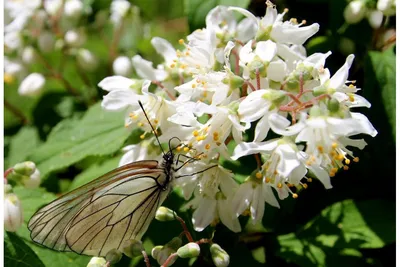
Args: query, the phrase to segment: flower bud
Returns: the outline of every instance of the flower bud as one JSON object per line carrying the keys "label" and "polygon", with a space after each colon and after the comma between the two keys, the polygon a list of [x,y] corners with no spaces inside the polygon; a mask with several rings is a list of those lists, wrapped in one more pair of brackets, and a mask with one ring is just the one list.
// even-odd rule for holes
{"label": "flower bud", "polygon": [[378,0],[377,5],[377,9],[382,12],[385,16],[392,16],[396,14],[396,0]]}
{"label": "flower bud", "polygon": [[38,46],[41,52],[47,53],[53,51],[55,42],[55,40],[54,36],[51,32],[47,31],[43,31],[39,36],[38,41]]}
{"label": "flower bud", "polygon": [[86,34],[82,31],[74,30],[70,30],[66,32],[64,36],[64,39],[67,45],[68,45],[71,47],[79,47],[83,45],[86,41]]}
{"label": "flower bud", "polygon": [[346,22],[350,24],[355,24],[359,22],[364,18],[366,11],[366,9],[364,1],[360,0],[356,0],[349,3],[346,7],[344,11],[344,17]]}
{"label": "flower bud", "polygon": [[340,106],[340,104],[338,100],[333,98],[328,100],[328,104],[327,106],[329,111],[332,112],[337,112],[339,110]]}
{"label": "flower bud", "polygon": [[68,0],[70,1],[66,1],[64,5],[64,12],[65,16],[69,18],[74,20],[79,19],[83,12],[83,2],[78,0]]}
{"label": "flower bud", "polygon": [[40,183],[41,183],[40,172],[37,168],[34,173],[29,176],[25,176],[22,180],[22,182],[26,188],[35,188],[39,187]]}
{"label": "flower bud", "polygon": [[[157,260],[157,262],[161,265],[163,265],[166,260],[168,259],[171,254],[175,253],[182,243],[182,241],[179,237],[175,237],[164,246],[157,246],[152,249],[152,257]],[[179,255],[175,255],[169,262],[167,266],[171,265],[175,262]]]}
{"label": "flower bud", "polygon": [[162,206],[158,208],[156,212],[155,218],[160,221],[164,222],[165,221],[172,221],[176,219],[176,214],[174,211],[163,206]]}
{"label": "flower bud", "polygon": [[98,64],[98,60],[97,59],[93,53],[86,49],[79,49],[78,51],[77,58],[77,62],[80,67],[84,70],[89,71],[93,71],[97,68]]}
{"label": "flower bud", "polygon": [[17,196],[16,194],[11,193],[5,195],[4,204],[4,227],[6,231],[14,232],[22,225],[23,221],[23,216],[20,201]]}
{"label": "flower bud", "polygon": [[381,11],[377,10],[373,10],[373,11],[369,13],[368,18],[369,23],[372,28],[377,29],[381,26],[383,19],[383,13]]}
{"label": "flower bud", "polygon": [[39,94],[43,88],[45,84],[45,79],[43,75],[39,73],[32,73],[26,77],[21,83],[18,89],[18,93],[21,95],[26,96],[34,96]]}
{"label": "flower bud", "polygon": [[106,261],[112,264],[114,264],[120,261],[122,257],[122,253],[119,250],[115,249],[111,249],[106,255],[105,257]]}
{"label": "flower bud", "polygon": [[212,258],[212,259],[216,267],[225,267],[229,265],[230,259],[230,258],[227,252],[220,247],[219,245],[214,243],[214,244],[211,245],[210,250]]}
{"label": "flower bud", "polygon": [[31,64],[35,63],[35,62],[37,58],[37,54],[34,48],[30,46],[28,46],[23,49],[21,57],[23,62],[26,64]]}
{"label": "flower bud", "polygon": [[132,75],[132,71],[133,71],[131,60],[128,57],[124,56],[120,56],[116,58],[113,63],[113,68],[114,74],[123,76],[128,77]]}
{"label": "flower bud", "polygon": [[13,167],[13,171],[16,173],[23,175],[28,175],[28,176],[34,173],[36,169],[36,167],[35,163],[30,161],[25,161],[27,162],[18,163]]}
{"label": "flower bud", "polygon": [[136,257],[142,255],[143,247],[142,242],[137,240],[132,239],[130,240],[126,240],[123,245],[122,248],[122,252],[127,256],[131,258]]}
{"label": "flower bud", "polygon": [[107,266],[107,262],[104,258],[100,257],[92,257],[87,266],[88,267],[105,267]]}
{"label": "flower bud", "polygon": [[182,258],[189,258],[198,257],[200,253],[200,249],[199,244],[191,242],[193,243],[189,243],[184,246],[180,247],[177,251],[178,256]]}

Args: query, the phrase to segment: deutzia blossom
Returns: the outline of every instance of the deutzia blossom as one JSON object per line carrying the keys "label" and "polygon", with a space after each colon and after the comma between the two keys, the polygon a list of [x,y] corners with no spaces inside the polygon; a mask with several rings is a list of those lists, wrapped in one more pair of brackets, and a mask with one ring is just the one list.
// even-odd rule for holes
{"label": "deutzia blossom", "polygon": [[4,202],[4,227],[6,231],[14,232],[17,231],[20,226],[22,226],[23,220],[22,208],[21,205],[20,201],[16,195],[12,193],[9,193],[5,195]]}

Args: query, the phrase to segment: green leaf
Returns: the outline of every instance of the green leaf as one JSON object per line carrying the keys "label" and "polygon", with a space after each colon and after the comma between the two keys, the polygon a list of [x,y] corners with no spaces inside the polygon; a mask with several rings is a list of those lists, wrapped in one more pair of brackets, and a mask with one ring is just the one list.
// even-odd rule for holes
{"label": "green leaf", "polygon": [[218,5],[231,6],[235,6],[245,8],[247,7],[250,1],[248,0],[184,0],[184,7],[185,13],[188,17],[189,27],[191,31],[201,28],[205,27],[205,19],[209,11]]}
{"label": "green leaf", "polygon": [[81,186],[97,178],[118,167],[118,163],[120,159],[120,157],[114,157],[116,158],[109,159],[105,161],[97,162],[93,164],[88,168],[78,175],[77,175],[73,181],[70,186],[70,190],[72,190]]}
{"label": "green leaf", "polygon": [[24,126],[26,127],[22,127],[16,135],[12,137],[10,144],[7,160],[7,165],[4,167],[11,167],[17,163],[25,161],[27,158],[40,143],[40,140],[36,128],[28,126]]}
{"label": "green leaf", "polygon": [[371,51],[368,53],[375,73],[375,77],[378,83],[385,109],[390,123],[392,127],[393,136],[395,139],[396,133],[396,69],[396,57],[393,47],[383,52]]}
{"label": "green leaf", "polygon": [[337,261],[336,256],[341,255],[351,261],[360,256],[355,251],[362,248],[380,248],[395,241],[395,203],[384,200],[372,200],[358,201],[346,200],[341,202],[333,204],[322,211],[321,214],[314,218],[297,232],[279,236],[278,239],[281,246],[281,250],[279,254],[282,258],[286,258],[303,266],[315,265],[322,266],[326,266],[328,258],[330,262]]}
{"label": "green leaf", "polygon": [[74,119],[67,119],[60,122],[49,135],[47,141],[34,152],[30,159],[36,163],[44,178],[51,172],[67,167],[89,156],[101,156],[108,155],[117,151],[123,144],[131,132],[124,128],[123,123],[123,112],[109,112],[102,110],[100,103],[91,107],[80,120]]}
{"label": "green leaf", "polygon": [[32,250],[29,246],[24,243],[24,241],[19,238],[16,234],[9,232],[5,232],[5,237],[4,258],[4,262],[6,266],[11,266],[15,267],[24,266],[33,266],[38,267],[45,266],[43,263]]}
{"label": "green leaf", "polygon": [[[33,242],[30,237],[30,233],[27,228],[27,224],[32,215],[41,207],[46,204],[47,204],[57,197],[53,194],[48,192],[42,188],[28,189],[20,186],[13,188],[14,191],[18,196],[21,202],[23,208],[24,220],[24,225],[16,232],[35,253],[45,266],[64,266],[66,265],[76,267],[86,266],[90,259],[89,257],[80,255],[70,252],[57,252],[39,245]],[[31,264],[27,266],[41,266]]]}

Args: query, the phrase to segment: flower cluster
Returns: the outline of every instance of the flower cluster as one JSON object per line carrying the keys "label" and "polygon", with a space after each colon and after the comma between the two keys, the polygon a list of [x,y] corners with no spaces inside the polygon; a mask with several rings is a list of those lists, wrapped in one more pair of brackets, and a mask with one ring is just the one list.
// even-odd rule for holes
{"label": "flower cluster", "polygon": [[[374,136],[378,133],[364,115],[353,111],[354,107],[370,107],[369,102],[357,93],[360,89],[348,80],[349,71],[354,59],[353,55],[348,56],[343,66],[333,76],[324,63],[331,53],[317,53],[307,56],[303,44],[319,30],[319,24],[306,25],[305,21],[300,22],[295,19],[285,20],[286,9],[280,14],[271,3],[267,2],[266,15],[260,19],[246,10],[236,7],[219,6],[211,10],[206,18],[206,27],[193,32],[184,40],[180,40],[178,51],[166,40],[156,37],[150,42],[165,60],[155,68],[151,62],[137,55],[132,58],[134,68],[141,79],[133,79],[121,76],[106,77],[98,85],[109,93],[102,100],[102,107],[107,111],[125,110],[125,125],[128,129],[141,128],[143,143],[126,147],[120,165],[140,159],[156,159],[162,153],[155,147],[155,134],[163,142],[168,142],[173,136],[181,139],[175,151],[182,155],[181,159],[197,159],[180,170],[174,182],[188,202],[186,207],[195,209],[192,220],[195,228],[199,232],[206,227],[221,222],[234,232],[242,230],[237,217],[242,214],[249,214],[254,224],[262,219],[266,202],[275,207],[280,207],[277,198],[284,199],[289,196],[296,198],[300,190],[307,187],[307,182],[317,178],[327,189],[332,187],[330,180],[340,169],[347,170],[351,162],[360,160],[353,153],[352,148],[364,149],[366,142],[362,139],[354,139],[355,135],[364,134]],[[242,183],[237,180],[232,172],[221,166],[221,159],[236,160],[251,154],[258,166]],[[150,125],[137,101],[143,103]],[[244,15],[244,19],[237,21],[237,13]],[[235,146],[233,151],[227,147]]]}
{"label": "flower cluster", "polygon": [[[129,75],[132,70],[131,62],[125,55],[118,55],[118,41],[123,37],[124,31],[123,25],[125,21],[136,17],[137,9],[125,0],[117,0],[112,2],[108,10],[98,10],[94,15],[90,5],[80,0],[31,0],[11,1],[7,0],[4,4],[5,25],[4,32],[5,57],[4,62],[4,80],[6,84],[18,83],[18,94],[26,96],[34,96],[41,93],[48,79],[60,80],[73,94],[75,89],[64,77],[62,68],[65,64],[67,58],[72,61],[80,72],[95,72],[99,66],[99,59],[94,52],[86,48],[89,32],[101,32],[100,36],[107,34],[105,27],[111,27],[114,41],[108,43],[112,68],[115,74],[124,75]],[[55,66],[53,58],[62,57],[59,67]],[[89,24],[89,16],[95,16],[94,22]],[[34,65],[41,65],[46,71],[40,70]],[[107,25],[109,20],[111,25]]]}

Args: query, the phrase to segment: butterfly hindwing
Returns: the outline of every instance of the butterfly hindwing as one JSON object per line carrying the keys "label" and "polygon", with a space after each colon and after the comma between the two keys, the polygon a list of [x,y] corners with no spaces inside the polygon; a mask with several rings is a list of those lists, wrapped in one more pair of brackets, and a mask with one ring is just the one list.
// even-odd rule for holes
{"label": "butterfly hindwing", "polygon": [[[107,239],[105,243],[114,245],[123,241],[125,236],[143,235],[144,231],[134,229],[134,224],[147,229],[149,222],[137,215],[144,212],[142,205],[151,208],[148,212],[150,222],[154,215],[155,211],[160,203],[160,198],[165,198],[167,194],[160,186],[167,178],[165,172],[158,165],[158,161],[139,161],[118,168],[87,184],[66,194],[50,203],[36,212],[28,223],[28,227],[31,232],[31,238],[37,243],[58,251],[74,251],[81,254],[92,255],[99,255],[107,252],[105,246],[93,246],[89,242],[100,242],[100,239]],[[125,227],[127,232],[124,236],[119,232]],[[97,220],[98,225],[89,225],[92,220]],[[81,228],[82,222],[88,223],[87,228]],[[85,235],[85,238],[77,238],[81,235]],[[88,241],[85,245],[82,240]],[[85,229],[86,233],[80,231]]]}

